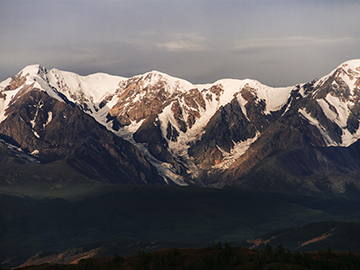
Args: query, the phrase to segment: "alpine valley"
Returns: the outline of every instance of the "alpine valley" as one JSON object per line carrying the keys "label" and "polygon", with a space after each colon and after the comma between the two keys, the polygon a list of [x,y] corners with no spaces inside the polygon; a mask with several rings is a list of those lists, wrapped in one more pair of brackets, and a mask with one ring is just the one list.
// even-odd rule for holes
{"label": "alpine valley", "polygon": [[[328,238],[341,239],[346,228],[357,228],[360,217],[360,69],[360,59],[345,62],[322,78],[293,86],[277,88],[266,86],[255,80],[224,79],[208,84],[196,84],[155,71],[128,78],[99,73],[86,76],[36,65],[27,66],[17,74],[0,83],[0,267],[13,267],[21,265],[28,259],[59,256],[65,249],[70,256],[73,250],[92,251],[85,256],[113,255],[115,250],[126,255],[135,248],[183,246],[199,247],[218,240],[251,245],[261,235],[275,243],[286,237],[289,245],[299,250],[299,243]],[[360,251],[359,240],[352,235],[342,239],[350,246],[356,251]],[[294,231],[300,235],[297,240],[290,243]],[[63,262],[75,260],[73,256]],[[316,247],[327,248],[316,243]]]}

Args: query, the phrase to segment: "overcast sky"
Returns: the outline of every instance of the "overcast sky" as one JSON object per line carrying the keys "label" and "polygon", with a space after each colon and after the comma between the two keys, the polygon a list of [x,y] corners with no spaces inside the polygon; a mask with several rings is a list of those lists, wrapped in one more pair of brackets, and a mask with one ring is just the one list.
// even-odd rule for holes
{"label": "overcast sky", "polygon": [[37,0],[0,0],[0,81],[15,74],[27,65],[38,63],[50,69],[54,67],[86,75],[97,72],[103,72],[128,77],[154,70],[158,70],[173,76],[182,78],[194,83],[210,83],[222,78],[246,79],[251,78],[271,86],[286,86],[309,81],[315,78],[325,75],[344,61],[360,57],[360,1],[355,0],[214,0]]}

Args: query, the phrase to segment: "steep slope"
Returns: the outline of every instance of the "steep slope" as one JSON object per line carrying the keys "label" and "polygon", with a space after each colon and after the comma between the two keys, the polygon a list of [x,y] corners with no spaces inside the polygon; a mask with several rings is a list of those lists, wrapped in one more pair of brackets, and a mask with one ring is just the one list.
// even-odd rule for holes
{"label": "steep slope", "polygon": [[[58,94],[56,90],[51,88],[41,80],[41,67],[32,66],[31,69],[38,69],[37,76],[30,75],[26,69],[10,80],[9,84],[2,90],[2,102],[5,108],[2,113],[2,121],[0,125],[0,130],[2,141],[15,156],[25,158],[30,162],[43,164],[58,160],[64,160],[75,169],[88,177],[99,181],[129,184],[163,183],[156,171],[146,160],[136,147],[116,136],[97,123],[93,118],[85,114],[78,108],[71,105],[67,98]],[[46,92],[40,90],[43,84]]]}
{"label": "steep slope", "polygon": [[295,149],[285,150],[267,157],[250,169],[250,171],[238,178],[232,183],[245,189],[282,192],[289,194],[297,193],[313,195],[317,194],[336,195],[346,196],[353,199],[358,200],[360,187],[359,175],[360,171],[359,163],[360,161],[359,142],[357,142],[348,147],[322,147],[306,146]]}
{"label": "steep slope", "polygon": [[157,167],[163,176],[180,184],[193,183],[220,187],[241,177],[262,160],[279,152],[310,146],[326,147],[331,146],[349,146],[359,138],[357,114],[360,65],[358,59],[342,64],[328,75],[309,83],[285,88],[271,88],[252,80],[223,80],[207,85],[194,85],[155,71],[122,81],[118,93],[118,99],[105,119],[96,118],[118,135],[128,139],[139,147]]}
{"label": "steep slope", "polygon": [[286,104],[291,88],[272,89],[252,80],[222,80],[213,84],[203,85],[193,85],[188,82],[171,77],[165,74],[154,71],[121,82],[120,87],[117,91],[117,100],[105,117],[102,109],[92,115],[113,132],[137,145],[168,181],[173,181],[179,184],[192,184],[207,185],[205,171],[211,170],[215,172],[224,170],[230,166],[236,157],[241,156],[267,125],[269,120],[277,117],[273,112],[280,109]]}
{"label": "steep slope", "polygon": [[358,166],[353,166],[360,161],[357,144],[352,145],[359,137],[358,119],[356,115],[359,96],[360,61],[353,60],[343,64],[328,75],[309,83],[295,87],[292,92],[288,107],[283,115],[263,132],[261,137],[254,143],[249,151],[235,162],[223,177],[237,182],[241,187],[291,192],[292,191],[322,193],[343,195],[352,189],[359,190]]}

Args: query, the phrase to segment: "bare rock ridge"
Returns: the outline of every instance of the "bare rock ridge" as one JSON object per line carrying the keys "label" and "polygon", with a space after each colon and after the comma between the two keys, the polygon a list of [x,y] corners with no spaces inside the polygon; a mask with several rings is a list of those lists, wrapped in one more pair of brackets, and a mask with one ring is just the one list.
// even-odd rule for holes
{"label": "bare rock ridge", "polygon": [[[298,192],[347,196],[350,190],[360,190],[360,183],[356,175],[360,168],[356,165],[360,158],[356,142],[360,136],[359,124],[360,110],[360,60],[351,60],[342,64],[325,76],[307,83],[281,88],[268,87],[254,80],[241,80],[225,79],[209,84],[198,85],[155,71],[128,78],[99,73],[87,76],[83,76],[55,69],[49,70],[38,65],[28,66],[16,75],[0,83],[0,130],[3,156],[1,161],[6,163],[7,157],[22,152],[29,162],[46,163],[61,159],[86,176],[99,181],[138,184],[162,184],[195,185],[221,187],[228,184],[234,184],[244,188],[288,192]],[[341,163],[335,156],[343,156],[347,163]]]}

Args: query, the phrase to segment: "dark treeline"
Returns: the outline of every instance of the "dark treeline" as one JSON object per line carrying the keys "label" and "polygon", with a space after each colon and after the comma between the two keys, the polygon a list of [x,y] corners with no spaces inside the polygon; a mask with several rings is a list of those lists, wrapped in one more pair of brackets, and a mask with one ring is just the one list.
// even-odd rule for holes
{"label": "dark treeline", "polygon": [[223,245],[220,243],[211,247],[200,249],[180,249],[176,248],[147,253],[142,250],[139,251],[138,255],[127,257],[118,256],[116,253],[114,257],[93,258],[81,260],[77,265],[54,265],[46,264],[38,266],[29,266],[21,269],[34,270],[87,270],[108,269],[159,270],[206,270],[229,269],[280,270],[284,269],[303,270],[303,269],[346,270],[360,269],[360,254],[356,254],[352,252],[333,252],[329,247],[326,251],[308,252],[299,252],[293,253],[286,249],[281,245],[274,249],[268,245],[264,250],[258,251],[254,251],[242,248],[232,247],[227,243]]}

